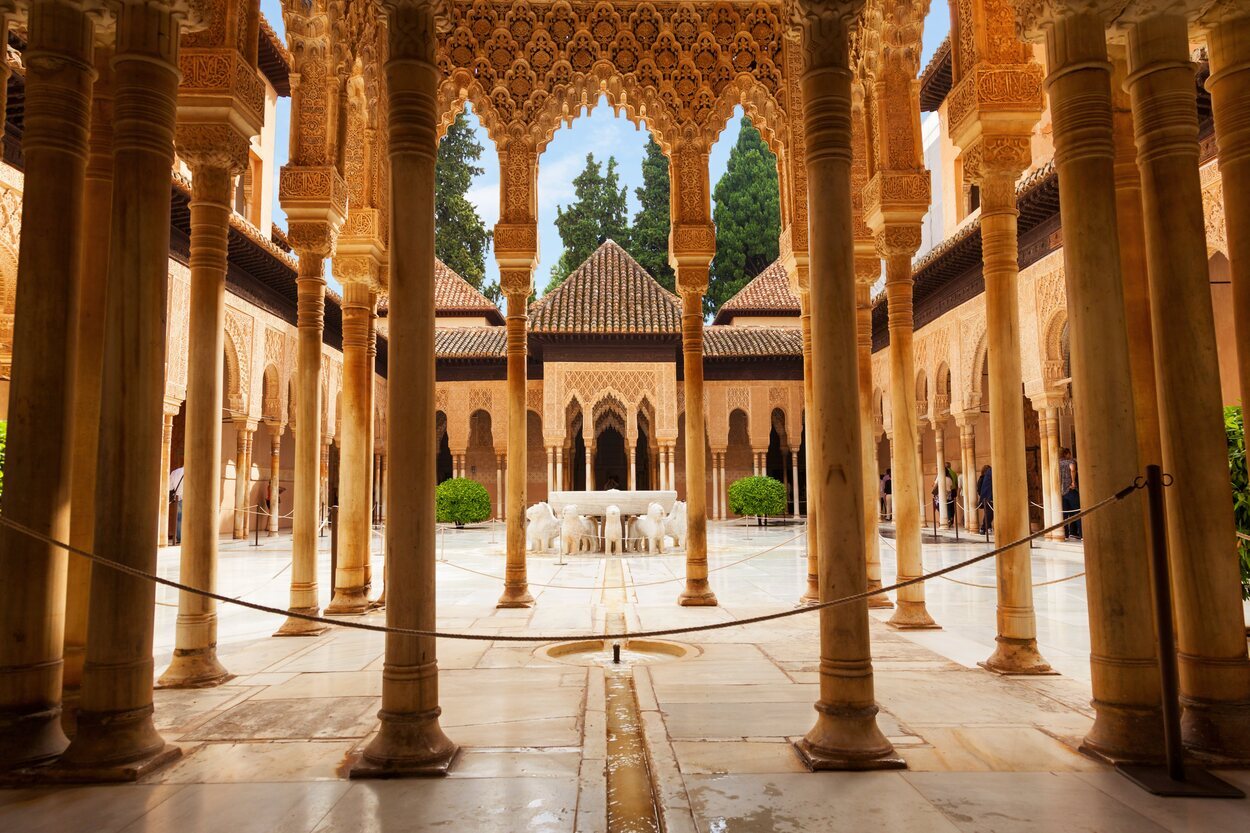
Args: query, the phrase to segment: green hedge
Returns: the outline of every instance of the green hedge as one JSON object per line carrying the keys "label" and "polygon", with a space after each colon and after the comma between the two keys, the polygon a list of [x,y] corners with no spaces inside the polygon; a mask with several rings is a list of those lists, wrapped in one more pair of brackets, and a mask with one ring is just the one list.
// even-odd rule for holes
{"label": "green hedge", "polygon": [[436,489],[436,503],[437,521],[441,523],[453,523],[457,526],[462,526],[467,523],[476,523],[488,520],[491,516],[491,503],[489,494],[484,486],[474,480],[466,478],[453,478],[440,483]]}
{"label": "green hedge", "polygon": [[[1230,406],[1225,409],[1225,424],[1229,454],[1229,465],[1234,504],[1235,524],[1239,532],[1250,536],[1250,477],[1247,470],[1246,441],[1242,407]],[[1240,562],[1240,569],[1243,599],[1250,599],[1250,541],[1238,538],[1237,542]]]}
{"label": "green hedge", "polygon": [[747,516],[765,517],[785,514],[786,508],[786,491],[784,485],[774,478],[763,476],[752,476],[739,479],[730,485],[728,492],[730,509],[737,514]]}

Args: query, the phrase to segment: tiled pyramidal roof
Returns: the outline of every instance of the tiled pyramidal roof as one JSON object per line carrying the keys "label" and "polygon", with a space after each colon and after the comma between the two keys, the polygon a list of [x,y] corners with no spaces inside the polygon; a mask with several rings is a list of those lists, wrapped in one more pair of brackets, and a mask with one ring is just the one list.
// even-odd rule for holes
{"label": "tiled pyramidal roof", "polygon": [[530,330],[536,333],[567,334],[681,334],[681,303],[679,298],[662,287],[617,243],[608,239],[556,289],[535,302],[530,309]]}
{"label": "tiled pyramidal roof", "polygon": [[716,314],[716,324],[727,323],[736,315],[755,314],[782,315],[800,315],[800,299],[793,293],[787,272],[780,259],[771,264],[724,304]]}
{"label": "tiled pyramidal roof", "polygon": [[800,328],[786,327],[739,327],[720,325],[713,325],[704,329],[704,357],[709,358],[790,358],[802,356],[802,332]]}
{"label": "tiled pyramidal roof", "polygon": [[502,358],[506,356],[506,327],[487,326],[485,327],[463,327],[437,328],[435,332],[435,355],[440,359],[451,359],[462,360]]}
{"label": "tiled pyramidal roof", "polygon": [[489,317],[491,313],[498,315],[498,308],[479,291],[440,260],[435,258],[435,280],[434,295],[435,307],[438,313],[469,313],[484,314]]}

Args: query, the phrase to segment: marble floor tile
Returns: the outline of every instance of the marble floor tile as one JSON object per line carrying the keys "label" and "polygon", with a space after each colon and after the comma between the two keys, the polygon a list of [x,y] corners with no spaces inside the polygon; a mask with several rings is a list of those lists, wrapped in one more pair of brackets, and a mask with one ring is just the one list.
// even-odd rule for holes
{"label": "marble floor tile", "polygon": [[672,746],[682,773],[695,774],[806,773],[807,769],[799,758],[793,746],[786,742],[698,741],[674,741]]}
{"label": "marble floor tile", "polygon": [[927,746],[901,747],[899,751],[913,771],[948,771],[1063,772],[1105,770],[1105,766],[1080,754],[1073,748],[1031,727],[929,727],[918,730]]}
{"label": "marble floor tile", "polygon": [[582,732],[579,719],[575,717],[565,717],[500,723],[484,723],[449,726],[444,722],[443,726],[446,732],[452,739],[466,748],[477,747],[565,747],[579,745],[582,739]]}
{"label": "marble floor tile", "polygon": [[1125,833],[1163,833],[1166,829],[1112,796],[1083,780],[1084,773],[909,773],[901,775],[964,833]]}
{"label": "marble floor tile", "polygon": [[[1080,773],[1081,780],[1112,796],[1137,813],[1160,825],[1172,833],[1203,833],[1220,831],[1250,830],[1250,799],[1183,799],[1158,797],[1146,792],[1118,773],[1105,771]],[[1245,790],[1246,782],[1250,781],[1250,773],[1242,772],[1243,782],[1240,786]],[[1237,780],[1224,773],[1220,776],[1231,783]]]}
{"label": "marble floor tile", "polygon": [[804,773],[798,774],[740,775],[689,775],[686,779],[700,833],[861,833],[957,833],[958,829],[896,773]]}
{"label": "marble floor tile", "polygon": [[344,782],[289,784],[275,783],[225,784],[200,784],[183,786],[171,797],[123,829],[120,833],[309,833],[346,794],[350,785]]}
{"label": "marble floor tile", "polygon": [[0,805],[0,830],[28,833],[65,833],[90,830],[94,833],[117,833],[176,795],[183,787],[168,785],[129,785],[125,786],[95,786],[42,790],[20,790],[21,800]]}
{"label": "marble floor tile", "polygon": [[367,734],[377,722],[376,714],[380,706],[380,697],[339,697],[333,698],[270,700],[243,703],[214,718],[185,737],[189,740],[264,740],[297,739],[360,738]]}
{"label": "marble floor tile", "polygon": [[184,746],[184,756],[170,768],[159,771],[148,779],[153,783],[182,783],[308,782],[332,780],[341,780],[344,760],[359,741],[354,739],[310,742],[306,741],[233,742],[210,742]]}
{"label": "marble floor tile", "polygon": [[577,749],[562,748],[552,749],[475,749],[466,750],[456,761],[452,777],[492,778],[539,777],[577,777],[581,767],[581,752]]}
{"label": "marble floor tile", "polygon": [[476,833],[560,833],[573,830],[577,795],[577,778],[477,778],[363,782],[354,784],[316,828],[316,833],[386,833],[438,831],[462,831]]}
{"label": "marble floor tile", "polygon": [[382,693],[382,681],[380,673],[365,671],[351,672],[291,673],[290,678],[267,687],[250,698],[253,702],[266,700],[341,697],[380,697]]}

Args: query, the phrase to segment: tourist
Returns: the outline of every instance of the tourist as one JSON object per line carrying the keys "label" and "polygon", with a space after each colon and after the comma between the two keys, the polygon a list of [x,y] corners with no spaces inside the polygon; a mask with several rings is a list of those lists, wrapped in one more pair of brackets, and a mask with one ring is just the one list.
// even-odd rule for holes
{"label": "tourist", "polygon": [[169,484],[170,482],[169,501],[175,505],[175,530],[171,545],[179,545],[181,541],[181,529],[183,494],[183,482],[185,474],[184,467],[180,466],[170,473]]}
{"label": "tourist", "polygon": [[947,489],[947,517],[950,524],[955,526],[956,522],[955,512],[957,503],[957,496],[961,490],[960,481],[958,476],[954,471],[949,461],[946,465]]}
{"label": "tourist", "polygon": [[892,480],[891,469],[887,468],[882,478],[882,486],[881,486],[883,510],[883,516],[885,520],[892,520]]}
{"label": "tourist", "polygon": [[980,534],[987,535],[993,531],[993,520],[994,516],[993,503],[992,470],[990,465],[986,465],[982,470],[977,485],[978,505],[982,511],[982,517],[980,529]]}
{"label": "tourist", "polygon": [[947,516],[949,520],[953,510],[954,480],[948,463],[943,462],[939,474],[935,476],[932,492],[933,500],[932,504],[935,518],[939,516],[940,483],[939,478],[945,478],[945,495],[947,507]]}
{"label": "tourist", "polygon": [[[1069,448],[1060,448],[1059,474],[1062,509],[1065,520],[1080,511],[1080,499],[1078,483],[1077,465]],[[1079,519],[1065,525],[1065,533],[1066,539],[1082,540],[1082,524]]]}

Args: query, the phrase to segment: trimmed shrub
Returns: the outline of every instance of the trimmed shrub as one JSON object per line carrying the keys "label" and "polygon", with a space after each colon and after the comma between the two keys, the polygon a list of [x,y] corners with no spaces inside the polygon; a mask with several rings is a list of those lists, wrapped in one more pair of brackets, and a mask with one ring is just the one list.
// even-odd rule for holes
{"label": "trimmed shrub", "polygon": [[739,479],[730,485],[728,492],[730,509],[737,514],[747,516],[755,516],[759,519],[784,514],[786,507],[786,487],[778,480],[765,476],[752,476]]}
{"label": "trimmed shrub", "polygon": [[436,489],[436,505],[437,521],[441,523],[454,523],[458,528],[467,523],[476,523],[488,520],[491,516],[491,503],[489,494],[485,487],[476,481],[468,478],[453,478],[440,483]]}
{"label": "trimmed shrub", "polygon": [[[1243,408],[1235,406],[1225,407],[1225,424],[1229,454],[1229,466],[1234,505],[1235,526],[1242,535],[1250,535],[1250,475],[1247,468],[1246,443]],[[1243,599],[1250,599],[1250,541],[1238,537],[1237,542]]]}

